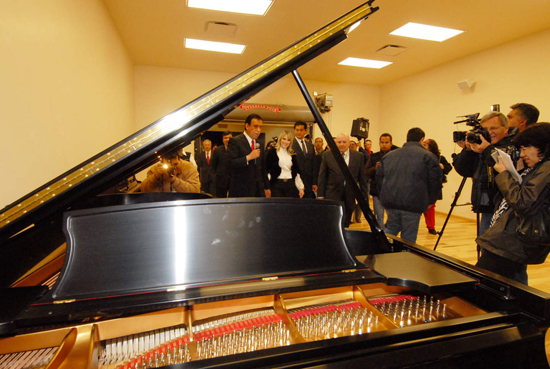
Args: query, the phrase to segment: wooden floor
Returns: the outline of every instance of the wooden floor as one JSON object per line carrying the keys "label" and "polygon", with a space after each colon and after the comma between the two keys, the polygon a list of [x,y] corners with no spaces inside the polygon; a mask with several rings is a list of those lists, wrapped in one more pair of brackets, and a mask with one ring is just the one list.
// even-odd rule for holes
{"label": "wooden floor", "polygon": [[[477,247],[475,242],[476,236],[476,221],[463,218],[451,216],[446,226],[442,237],[437,247],[436,251],[474,265],[477,260]],[[545,263],[538,265],[528,265],[528,272],[529,286],[550,294],[550,256]],[[433,250],[439,236],[429,234],[422,216],[417,240],[417,244]],[[445,221],[447,214],[436,212],[436,230],[440,231]],[[545,343],[547,358],[550,364],[550,328],[546,335]],[[350,228],[360,228],[371,229],[362,215],[362,222],[352,224]]]}

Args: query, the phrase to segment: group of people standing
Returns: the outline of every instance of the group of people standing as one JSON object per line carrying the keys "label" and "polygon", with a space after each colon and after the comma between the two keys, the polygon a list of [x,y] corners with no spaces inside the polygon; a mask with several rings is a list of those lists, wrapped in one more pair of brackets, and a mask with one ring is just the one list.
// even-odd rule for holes
{"label": "group of people standing", "polygon": [[[488,112],[480,121],[480,126],[490,134],[490,141],[481,135],[478,143],[472,143],[467,140],[458,143],[463,149],[454,159],[453,165],[460,175],[473,178],[472,191],[472,201],[473,211],[481,215],[481,220],[476,241],[481,250],[481,255],[476,266],[515,280],[524,284],[528,284],[527,265],[543,263],[550,252],[550,243],[534,243],[521,235],[520,223],[535,224],[535,219],[544,226],[531,231],[548,235],[548,229],[546,225],[550,224],[549,208],[550,204],[550,123],[538,123],[539,111],[535,106],[525,103],[518,103],[510,107],[511,111],[506,115],[499,112]],[[500,155],[495,155],[496,148],[509,155],[514,168],[505,165]],[[519,177],[513,176],[517,170]]]}
{"label": "group of people standing", "polygon": [[[532,246],[518,239],[509,224],[517,224],[518,214],[533,215],[549,205],[550,151],[550,123],[536,123],[538,110],[533,122],[529,104],[515,104],[507,117],[497,112],[492,112],[483,117],[480,124],[490,134],[491,142],[481,138],[481,143],[458,142],[464,150],[454,158],[453,165],[460,175],[473,178],[472,201],[474,211],[482,213],[481,229],[477,242],[483,250],[478,266],[527,284],[526,264],[543,262],[550,251],[550,245]],[[264,123],[259,115],[251,114],[246,119],[244,132],[234,137],[229,131],[223,134],[223,145],[212,151],[210,141],[204,140],[204,151],[197,158],[198,168],[209,166],[215,169],[199,174],[193,165],[173,155],[151,168],[148,177],[142,184],[142,191],[164,191],[199,192],[199,188],[218,197],[284,197],[330,199],[344,202],[344,225],[349,227],[356,206],[352,190],[343,174],[333,153],[323,148],[323,139],[317,138],[314,145],[306,140],[307,124],[299,121],[294,126],[294,132],[283,130],[275,143],[266,149],[258,140]],[[349,134],[341,133],[335,139],[336,145],[355,182],[365,197],[372,194],[375,218],[387,234],[399,235],[406,241],[416,242],[420,218],[424,214],[428,231],[435,235],[435,202],[442,197],[442,186],[452,167],[439,150],[437,143],[431,139],[426,139],[423,129],[413,128],[407,132],[407,142],[400,148],[393,144],[391,134],[385,133],[380,136],[380,151],[373,154],[370,143],[361,151],[350,148],[351,142]],[[524,181],[517,181],[502,163],[492,157],[497,147],[511,155]]]}

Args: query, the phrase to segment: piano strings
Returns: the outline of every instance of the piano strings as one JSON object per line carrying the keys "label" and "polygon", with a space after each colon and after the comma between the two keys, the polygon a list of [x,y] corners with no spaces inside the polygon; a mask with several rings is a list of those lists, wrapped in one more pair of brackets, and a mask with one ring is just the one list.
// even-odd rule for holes
{"label": "piano strings", "polygon": [[[320,296],[324,302],[285,309],[282,314],[276,307],[261,308],[209,317],[178,326],[101,341],[99,364],[99,369],[146,369],[237,354],[302,343],[363,334],[461,317],[462,315],[449,309],[444,302],[434,295],[413,295],[400,293],[363,298],[338,300],[339,294]],[[327,296],[336,300],[326,302]],[[280,305],[285,306],[284,296]]]}

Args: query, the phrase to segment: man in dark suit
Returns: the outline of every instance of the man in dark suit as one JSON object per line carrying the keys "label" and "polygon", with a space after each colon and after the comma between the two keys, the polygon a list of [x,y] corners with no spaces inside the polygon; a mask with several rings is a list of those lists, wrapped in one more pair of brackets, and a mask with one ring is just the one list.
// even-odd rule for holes
{"label": "man in dark suit", "polygon": [[228,158],[226,154],[229,141],[232,137],[232,133],[228,131],[224,131],[222,135],[224,144],[214,150],[213,156],[211,164],[215,174],[216,197],[221,198],[226,198],[228,193],[230,180],[230,172],[227,166]]}
{"label": "man in dark suit", "polygon": [[256,114],[250,114],[245,121],[245,132],[229,140],[227,151],[228,160],[227,164],[231,174],[231,179],[229,193],[229,197],[271,197],[270,185],[267,177],[267,173],[263,164],[264,152],[263,143],[256,141],[260,135],[263,122],[261,117]]}
{"label": "man in dark suit", "polygon": [[305,139],[307,132],[307,123],[299,121],[294,124],[294,131],[295,137],[292,144],[292,148],[296,153],[301,178],[304,184],[304,198],[315,198],[315,191],[317,191],[317,186],[318,168],[316,164],[315,146]]}
{"label": "man in dark suit", "polygon": [[197,156],[196,161],[199,172],[200,179],[201,183],[201,191],[208,194],[215,195],[215,173],[212,167],[211,162],[213,158],[212,144],[210,140],[207,139],[203,141],[203,145],[204,151],[200,152]]}
{"label": "man in dark suit", "polygon": [[[344,201],[345,207],[344,223],[345,227],[349,227],[355,206],[355,199],[349,185],[346,184],[345,178],[336,161],[332,152],[328,151],[323,154],[318,181],[318,190],[317,195],[319,199],[326,199]],[[357,151],[349,149],[350,145],[350,136],[344,133],[337,135],[336,142],[339,152],[343,155],[355,181],[366,198],[368,194],[366,178],[364,171],[364,156]]]}

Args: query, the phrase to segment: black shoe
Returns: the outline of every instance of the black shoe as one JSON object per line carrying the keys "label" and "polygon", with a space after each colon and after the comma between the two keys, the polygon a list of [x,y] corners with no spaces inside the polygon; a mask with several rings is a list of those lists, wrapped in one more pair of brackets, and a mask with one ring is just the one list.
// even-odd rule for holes
{"label": "black shoe", "polygon": [[434,229],[429,229],[429,233],[433,235],[437,235],[439,233]]}

